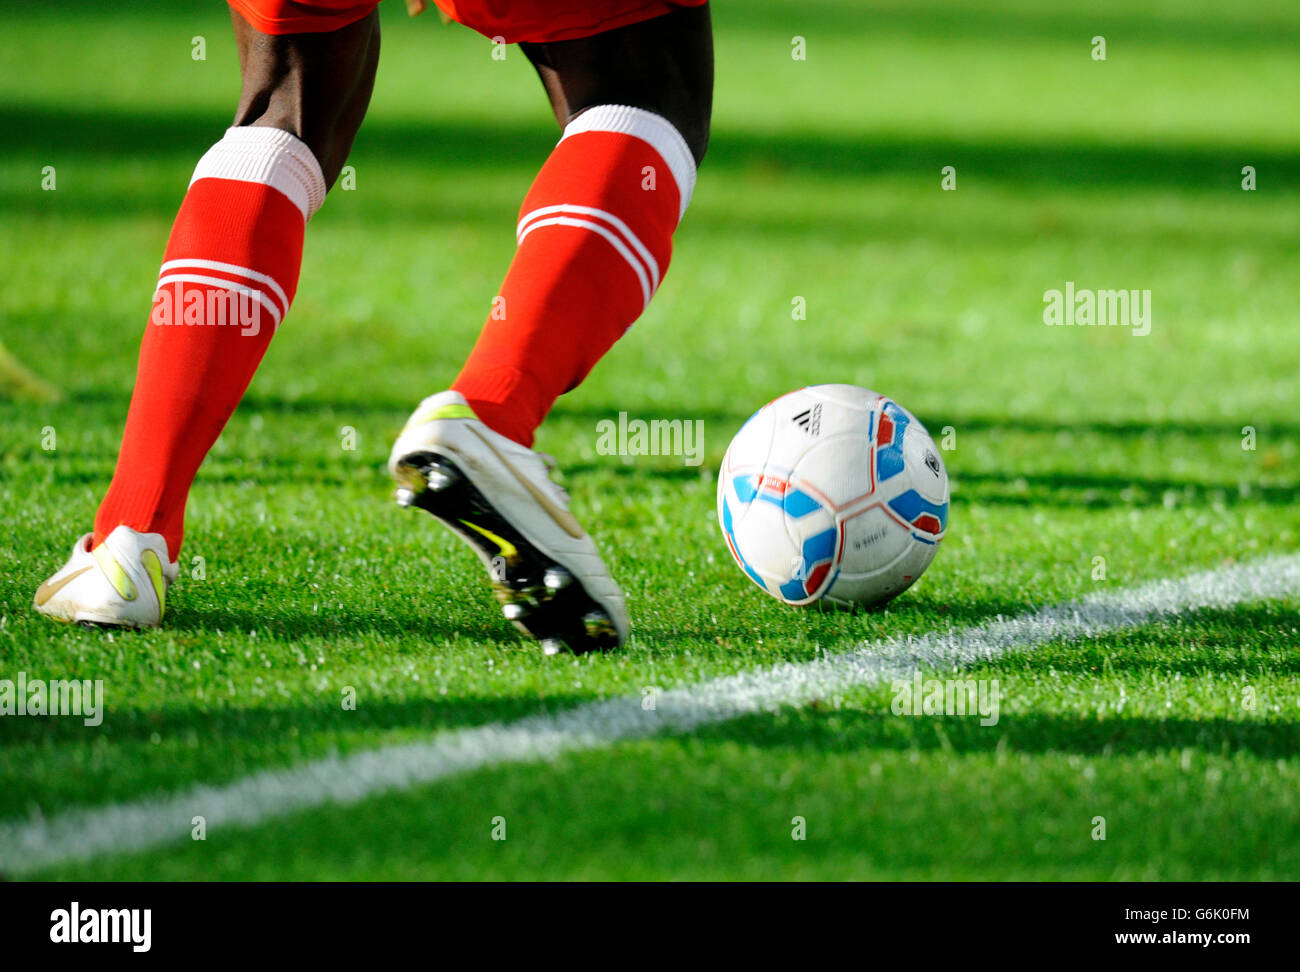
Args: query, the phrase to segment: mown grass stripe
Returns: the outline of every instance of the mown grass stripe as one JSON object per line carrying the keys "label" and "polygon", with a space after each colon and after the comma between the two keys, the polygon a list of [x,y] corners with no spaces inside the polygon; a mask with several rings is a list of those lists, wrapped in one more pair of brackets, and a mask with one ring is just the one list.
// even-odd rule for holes
{"label": "mown grass stripe", "polygon": [[199,785],[181,793],[0,824],[0,872],[17,875],[63,862],[152,848],[181,839],[190,832],[194,816],[203,816],[209,828],[250,826],[326,803],[350,804],[380,793],[402,790],[501,763],[536,761],[665,732],[678,733],[787,705],[800,705],[854,687],[912,675],[917,670],[957,669],[1053,641],[1093,638],[1203,609],[1224,608],[1249,601],[1283,597],[1300,592],[1300,554],[1270,558],[1108,592],[967,628],[867,643],[850,652],[691,684],[658,694],[654,708],[645,708],[641,696],[626,696],[580,705],[570,710],[450,732],[425,742],[389,746],[345,757],[328,757],[290,768],[261,771],[227,785]]}

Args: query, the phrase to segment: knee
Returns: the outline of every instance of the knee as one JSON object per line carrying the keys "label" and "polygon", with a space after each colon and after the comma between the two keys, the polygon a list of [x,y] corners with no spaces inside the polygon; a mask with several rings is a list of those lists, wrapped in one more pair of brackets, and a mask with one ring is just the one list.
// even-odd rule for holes
{"label": "knee", "polygon": [[327,188],[332,188],[347,160],[364,115],[368,94],[365,100],[350,99],[332,104],[298,96],[297,91],[273,96],[268,99],[264,110],[257,114],[244,114],[236,119],[236,127],[252,126],[276,128],[292,134],[310,149],[320,166]]}
{"label": "knee", "polygon": [[268,112],[254,119],[238,122],[237,127],[264,127],[278,129],[293,135],[310,150],[320,168],[327,191],[335,184],[343,169],[359,126],[359,118],[355,124],[342,120],[333,124],[303,124],[292,115]]}
{"label": "knee", "polygon": [[319,164],[327,186],[331,187],[340,175],[369,104],[379,57],[379,33],[376,15],[335,32],[317,35],[292,35],[271,38],[250,48],[244,59],[244,85],[234,127],[256,126],[280,129],[294,135],[310,149]]}

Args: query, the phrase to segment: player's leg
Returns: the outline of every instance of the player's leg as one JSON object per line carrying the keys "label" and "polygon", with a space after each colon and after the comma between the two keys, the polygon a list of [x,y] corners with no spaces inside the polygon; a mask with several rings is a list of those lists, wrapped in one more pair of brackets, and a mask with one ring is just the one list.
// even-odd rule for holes
{"label": "player's leg", "polygon": [[551,650],[560,641],[577,651],[619,643],[627,634],[627,620],[621,592],[530,448],[535,430],[559,395],[576,386],[641,313],[653,295],[669,263],[672,235],[689,200],[708,137],[713,69],[708,7],[682,10],[584,38],[522,45],[539,70],[564,134],[525,198],[517,230],[519,245],[491,316],[453,389],[427,400],[412,416],[389,461],[405,488],[399,500],[429,509],[474,546],[489,565],[507,616]]}
{"label": "player's leg", "polygon": [[520,211],[520,245],[501,291],[504,312],[489,319],[462,373],[453,385],[491,427],[526,445],[556,398],[576,385],[644,310],[668,267],[672,235],[694,189],[695,171],[707,148],[712,100],[713,64],[709,7],[690,8],[583,39],[520,45],[538,70],[564,135],[531,188]]}
{"label": "player's leg", "polygon": [[709,7],[705,4],[583,39],[554,43],[521,42],[520,47],[533,64],[543,84],[561,129],[583,111],[602,104],[632,105],[659,115],[671,122],[689,146],[697,166],[703,159],[709,142],[714,67]]}
{"label": "player's leg", "polygon": [[345,160],[368,103],[378,58],[379,30],[376,12],[335,29],[275,36],[258,31],[241,13],[231,10],[244,83],[234,125],[200,160],[171,232],[141,349],[136,381],[114,477],[96,516],[94,533],[77,540],[69,563],[37,590],[36,608],[62,620],[150,626],[161,619],[167,585],[176,577],[186,499],[196,472],[244,393],[296,291],[306,222],[319,207]]}

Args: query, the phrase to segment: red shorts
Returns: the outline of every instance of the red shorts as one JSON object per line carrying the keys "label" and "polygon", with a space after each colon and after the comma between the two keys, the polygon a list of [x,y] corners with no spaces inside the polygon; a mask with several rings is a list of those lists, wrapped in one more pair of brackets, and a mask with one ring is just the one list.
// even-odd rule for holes
{"label": "red shorts", "polygon": [[[506,43],[562,41],[581,38],[667,14],[676,8],[702,6],[707,0],[573,0],[564,4],[553,0],[434,0],[448,16],[490,38],[503,37]],[[325,32],[338,29],[362,19],[377,7],[379,0],[312,0],[308,2],[293,0],[228,0],[229,4],[260,32],[268,34]]]}

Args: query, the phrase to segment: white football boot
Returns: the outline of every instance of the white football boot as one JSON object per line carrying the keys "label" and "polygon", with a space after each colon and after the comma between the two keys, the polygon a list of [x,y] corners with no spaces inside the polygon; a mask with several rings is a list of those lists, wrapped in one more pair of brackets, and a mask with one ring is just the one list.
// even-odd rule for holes
{"label": "white football boot", "polygon": [[627,638],[629,623],[621,590],[609,574],[593,542],[569,510],[567,494],[550,479],[542,456],[486,427],[456,391],[446,391],[425,399],[412,415],[391,451],[389,470],[400,485],[395,498],[401,506],[417,506],[437,517],[474,549],[487,568],[505,616],[522,631],[541,642],[544,653],[553,654],[565,647],[576,653],[616,647]]}
{"label": "white football boot", "polygon": [[169,561],[165,539],[157,533],[140,533],[123,525],[114,529],[104,541],[91,549],[92,533],[78,539],[66,564],[37,589],[33,605],[41,613],[61,621],[128,627],[153,627],[159,624],[163,614],[167,589],[178,577],[179,565]]}

